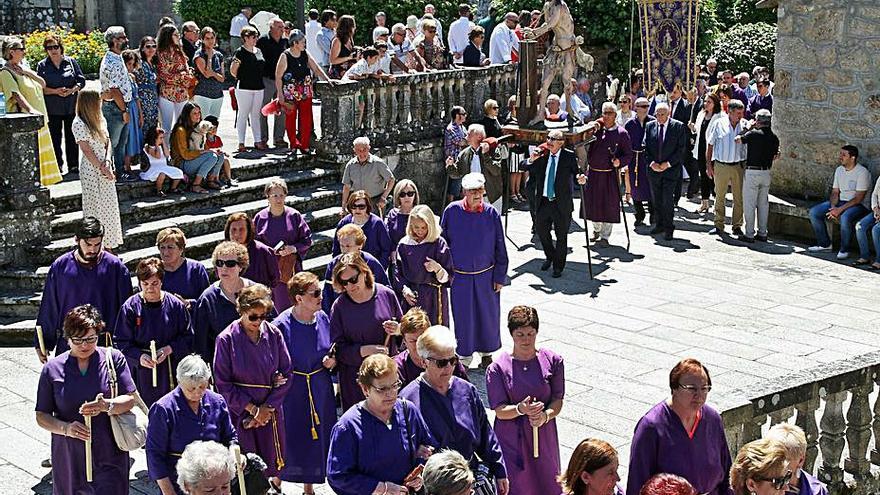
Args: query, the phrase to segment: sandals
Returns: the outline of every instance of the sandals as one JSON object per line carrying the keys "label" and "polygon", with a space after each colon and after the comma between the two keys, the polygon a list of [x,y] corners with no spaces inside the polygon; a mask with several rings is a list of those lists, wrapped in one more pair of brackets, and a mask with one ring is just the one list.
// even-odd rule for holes
{"label": "sandals", "polygon": [[852,262],[850,266],[861,266],[870,264],[870,261],[866,259],[862,258],[858,258],[858,259]]}
{"label": "sandals", "polygon": [[207,189],[215,190],[219,190],[223,187],[215,181],[208,181],[206,185]]}
{"label": "sandals", "polygon": [[191,191],[195,193],[202,194],[207,194],[210,192],[204,188],[200,185],[194,185],[191,187]]}
{"label": "sandals", "polygon": [[238,146],[238,151],[239,153],[243,153],[246,152],[246,149],[245,145],[240,143]]}

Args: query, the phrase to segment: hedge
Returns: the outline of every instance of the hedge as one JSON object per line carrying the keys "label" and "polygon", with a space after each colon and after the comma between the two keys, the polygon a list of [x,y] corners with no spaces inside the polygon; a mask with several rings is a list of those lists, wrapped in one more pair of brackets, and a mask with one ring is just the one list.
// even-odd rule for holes
{"label": "hedge", "polygon": [[31,67],[35,69],[38,62],[47,56],[42,46],[45,39],[49,34],[55,34],[61,38],[65,54],[76,59],[84,73],[93,74],[99,71],[100,63],[106,51],[107,46],[104,40],[103,33],[97,30],[85,33],[79,33],[72,30],[57,27],[52,29],[32,32],[23,35],[26,49],[26,58]]}
{"label": "hedge", "polygon": [[753,68],[758,65],[769,67],[772,73],[774,65],[775,49],[777,37],[777,26],[764,23],[752,23],[735,25],[716,39],[710,55],[718,61],[718,67],[732,70],[736,73],[741,72],[747,72],[751,74]]}

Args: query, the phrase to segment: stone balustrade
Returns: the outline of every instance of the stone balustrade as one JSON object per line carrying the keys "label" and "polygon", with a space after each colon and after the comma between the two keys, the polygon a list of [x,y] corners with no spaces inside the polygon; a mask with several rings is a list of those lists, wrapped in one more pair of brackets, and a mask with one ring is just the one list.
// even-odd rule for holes
{"label": "stone balustrade", "polygon": [[759,390],[741,390],[729,397],[720,405],[732,456],[747,442],[757,439],[774,424],[792,420],[805,431],[808,445],[804,470],[816,475],[826,484],[832,494],[874,494],[880,487],[878,472],[880,464],[880,395],[875,390],[875,385],[880,386],[880,351],[852,359],[818,366],[774,381],[773,391]]}

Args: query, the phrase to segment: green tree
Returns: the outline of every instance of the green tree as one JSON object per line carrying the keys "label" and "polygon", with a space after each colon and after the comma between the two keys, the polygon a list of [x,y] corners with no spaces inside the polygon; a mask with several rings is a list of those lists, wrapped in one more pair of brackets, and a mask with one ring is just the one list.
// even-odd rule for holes
{"label": "green tree", "polygon": [[773,25],[777,24],[777,16],[776,9],[758,8],[756,6],[759,0],[735,0],[734,9],[734,16],[737,24],[749,24],[761,22]]}
{"label": "green tree", "polygon": [[754,23],[752,24],[739,24],[724,33],[717,38],[710,53],[712,57],[716,59],[720,68],[729,69],[736,73],[741,72],[751,73],[753,67],[758,65],[769,67],[772,73],[774,63],[775,49],[777,37],[777,26],[764,23]]}

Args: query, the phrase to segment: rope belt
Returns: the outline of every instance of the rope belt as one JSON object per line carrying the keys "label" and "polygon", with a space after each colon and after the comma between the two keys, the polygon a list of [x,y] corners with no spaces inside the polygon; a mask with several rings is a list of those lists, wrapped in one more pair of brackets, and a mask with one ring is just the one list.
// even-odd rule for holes
{"label": "rope belt", "polygon": [[[276,413],[274,411],[270,414],[272,415],[272,425],[277,469],[281,470],[285,464],[283,459],[283,455],[280,443],[280,439],[278,431],[278,425]],[[250,384],[238,382],[232,382],[233,385],[248,388],[273,389],[272,385]]]}
{"label": "rope belt", "polygon": [[310,409],[311,433],[313,440],[318,440],[318,434],[316,429],[316,425],[320,425],[320,420],[317,413],[312,391],[311,384],[311,376],[316,374],[324,370],[323,366],[309,373],[296,371],[292,371],[293,375],[304,376],[306,380],[307,389]]}
{"label": "rope belt", "polygon": [[182,457],[182,453],[174,452],[168,452],[168,455],[175,457]]}
{"label": "rope belt", "polygon": [[436,301],[437,309],[437,325],[444,325],[443,319],[442,302],[442,292],[443,286],[440,284],[429,283],[423,285],[427,285],[436,289],[437,297],[437,303]]}
{"label": "rope belt", "polygon": [[644,150],[631,150],[635,155],[635,161],[634,159],[635,167],[634,173],[635,179],[635,187],[639,187],[639,160],[640,155],[646,151]]}
{"label": "rope belt", "polygon": [[592,168],[591,166],[590,171],[601,172],[611,172],[615,169],[608,168],[610,169],[602,169]]}
{"label": "rope belt", "polygon": [[484,273],[493,269],[494,269],[495,265],[496,264],[493,264],[488,267],[484,269],[476,271],[469,272],[456,269],[454,269],[454,273],[464,275],[476,275]]}

